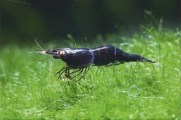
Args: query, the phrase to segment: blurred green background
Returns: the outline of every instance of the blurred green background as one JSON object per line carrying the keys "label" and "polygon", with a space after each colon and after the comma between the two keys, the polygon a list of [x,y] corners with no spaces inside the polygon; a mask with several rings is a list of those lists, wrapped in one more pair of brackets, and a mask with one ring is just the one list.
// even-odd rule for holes
{"label": "blurred green background", "polygon": [[[180,7],[181,3],[180,0],[112,0],[48,0],[0,0],[1,18],[1,45],[18,43],[16,44],[30,44],[26,41],[33,41],[30,31],[31,31],[34,37],[38,39],[38,41],[47,42],[53,41],[57,42],[61,42],[61,40],[66,39],[68,34],[69,35],[73,36],[76,41],[80,42],[85,40],[90,41],[100,35],[104,38],[108,34],[120,34],[131,36],[136,31],[140,30],[140,24],[144,24],[154,22],[155,26],[158,26],[160,18],[163,18],[165,26],[171,28],[180,28],[180,14],[181,9]],[[144,13],[148,14],[152,14],[155,16],[152,18],[147,18]]]}

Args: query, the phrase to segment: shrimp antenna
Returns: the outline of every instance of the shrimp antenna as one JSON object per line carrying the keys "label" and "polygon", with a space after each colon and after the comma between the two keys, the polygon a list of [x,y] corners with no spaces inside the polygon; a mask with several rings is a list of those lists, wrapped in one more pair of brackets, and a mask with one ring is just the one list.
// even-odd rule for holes
{"label": "shrimp antenna", "polygon": [[45,51],[38,43],[35,39],[30,29],[30,34],[31,34],[35,42],[39,48],[40,49],[43,51]]}

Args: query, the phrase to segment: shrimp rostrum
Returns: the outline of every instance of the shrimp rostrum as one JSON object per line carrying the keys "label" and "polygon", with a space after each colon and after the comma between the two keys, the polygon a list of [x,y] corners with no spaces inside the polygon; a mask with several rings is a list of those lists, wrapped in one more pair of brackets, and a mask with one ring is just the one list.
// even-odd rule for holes
{"label": "shrimp rostrum", "polygon": [[60,59],[66,63],[66,66],[65,66],[55,74],[59,76],[58,77],[60,80],[64,76],[70,80],[74,79],[74,78],[78,77],[78,81],[79,80],[84,77],[89,70],[90,66],[93,65],[98,66],[117,65],[122,64],[126,62],[138,62],[136,61],[145,62],[156,63],[156,62],[145,58],[140,55],[134,54],[130,54],[125,52],[120,49],[110,45],[104,45],[106,46],[102,46],[93,48],[65,48],[49,50],[42,51],[41,53],[45,54],[52,55],[54,59]]}

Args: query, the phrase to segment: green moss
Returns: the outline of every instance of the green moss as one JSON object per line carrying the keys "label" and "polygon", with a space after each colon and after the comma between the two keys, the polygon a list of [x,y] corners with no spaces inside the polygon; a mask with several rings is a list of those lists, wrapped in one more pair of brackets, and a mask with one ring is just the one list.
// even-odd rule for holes
{"label": "green moss", "polygon": [[[122,42],[116,41],[113,44],[127,52],[140,54],[149,59],[152,59],[159,62],[157,64],[145,63],[127,63],[117,66],[104,67],[98,68],[93,65],[85,78],[81,81],[81,85],[76,84],[76,82],[72,82],[70,86],[53,75],[66,64],[60,60],[55,60],[50,57],[35,53],[28,53],[35,49],[32,47],[25,47],[21,48],[15,45],[5,46],[1,48],[0,71],[0,119],[15,119],[19,118],[24,119],[90,119],[170,119],[178,119],[180,116],[180,69],[180,48],[179,44],[181,39],[181,31],[168,30],[158,31],[153,28],[141,35],[137,34],[131,39],[125,37]],[[119,36],[111,35],[107,38],[119,38]]]}

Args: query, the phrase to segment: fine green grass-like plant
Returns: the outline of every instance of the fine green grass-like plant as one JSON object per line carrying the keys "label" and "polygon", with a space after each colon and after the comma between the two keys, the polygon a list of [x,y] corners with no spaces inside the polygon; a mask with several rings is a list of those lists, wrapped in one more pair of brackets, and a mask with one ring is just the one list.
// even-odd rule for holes
{"label": "fine green grass-like plant", "polygon": [[[21,47],[14,45],[8,45],[0,48],[0,119],[99,119],[103,119],[107,120],[112,119],[180,119],[180,91],[180,51],[181,31],[166,29],[157,30],[153,28],[147,28],[145,27],[141,34],[136,34],[131,39],[126,37],[115,35],[111,35],[107,36],[106,41],[111,40],[112,44],[127,52],[139,54],[153,60],[159,62],[155,64],[138,62],[122,64],[118,66],[100,67],[92,66],[90,70],[84,79],[80,81],[81,85],[77,84],[76,80],[74,80],[68,84],[56,78],[54,73],[65,65],[61,60],[55,60],[48,56],[35,53],[28,53],[31,51],[35,51],[34,46]],[[122,41],[114,41],[116,39],[121,39]]]}

